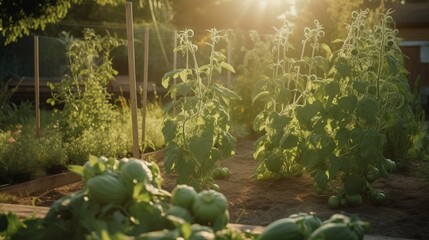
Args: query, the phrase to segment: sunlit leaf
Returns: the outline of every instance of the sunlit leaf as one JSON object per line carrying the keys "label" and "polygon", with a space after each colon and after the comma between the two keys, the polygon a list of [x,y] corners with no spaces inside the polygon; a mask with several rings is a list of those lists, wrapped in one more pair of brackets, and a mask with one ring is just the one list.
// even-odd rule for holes
{"label": "sunlit leaf", "polygon": [[170,71],[165,74],[164,75],[162,79],[162,85],[164,88],[168,88],[169,84],[171,78],[175,77],[176,74],[181,72],[184,70],[182,69],[175,69],[171,71]]}
{"label": "sunlit leaf", "polygon": [[224,62],[221,62],[220,65],[222,68],[226,69],[231,72],[234,73],[235,73],[235,71],[233,67],[233,66],[228,63]]}
{"label": "sunlit leaf", "polygon": [[267,88],[267,84],[269,83],[269,80],[264,80],[266,79],[257,81],[253,87],[252,96],[252,102],[254,102],[259,98],[261,98],[261,96],[265,96],[269,94],[269,92]]}

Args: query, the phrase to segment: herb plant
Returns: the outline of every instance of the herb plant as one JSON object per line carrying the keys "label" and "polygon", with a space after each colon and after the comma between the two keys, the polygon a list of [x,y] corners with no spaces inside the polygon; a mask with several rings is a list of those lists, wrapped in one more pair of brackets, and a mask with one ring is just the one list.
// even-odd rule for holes
{"label": "herb plant", "polygon": [[[209,175],[219,159],[228,157],[234,154],[236,140],[228,131],[230,127],[229,104],[232,99],[239,99],[239,96],[232,91],[215,82],[215,73],[219,74],[224,70],[234,72],[233,67],[226,62],[226,57],[220,52],[216,50],[216,45],[222,38],[222,32],[213,29],[209,30],[210,36],[210,43],[204,43],[210,47],[209,64],[199,65],[196,55],[198,48],[191,40],[194,34],[192,30],[188,29],[178,33],[180,44],[176,51],[180,51],[185,58],[186,66],[182,69],[176,69],[164,75],[162,83],[165,88],[169,88],[168,93],[173,100],[166,106],[163,133],[166,142],[164,164],[167,173],[175,171],[178,175],[177,182],[189,184],[199,190],[206,187],[210,188],[215,187],[213,180]],[[178,83],[171,85],[171,80],[176,77],[180,79]]]}

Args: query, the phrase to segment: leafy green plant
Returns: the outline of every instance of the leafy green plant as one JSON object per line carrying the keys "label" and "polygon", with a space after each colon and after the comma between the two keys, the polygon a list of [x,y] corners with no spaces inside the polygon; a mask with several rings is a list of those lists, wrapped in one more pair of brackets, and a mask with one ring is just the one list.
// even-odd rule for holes
{"label": "leafy green plant", "polygon": [[[292,48],[292,46],[289,41],[292,33],[292,23],[285,21],[282,27],[276,31],[276,34],[273,39],[273,45],[272,49],[273,57],[270,67],[271,71],[271,75],[264,75],[263,79],[257,82],[254,86],[252,94],[253,101],[258,101],[260,100],[264,102],[264,108],[256,117],[254,123],[255,130],[262,131],[266,134],[259,138],[255,145],[255,151],[254,156],[259,162],[257,170],[260,179],[272,175],[279,177],[284,177],[302,174],[302,168],[298,165],[296,160],[299,153],[299,142],[302,135],[297,122],[304,119],[294,119],[295,110],[302,106],[307,105],[307,97],[310,92],[311,82],[317,79],[315,73],[318,68],[327,67],[327,60],[319,56],[314,55],[319,46],[318,39],[323,33],[320,23],[316,20],[314,29],[306,28],[300,59],[296,59],[287,55]],[[311,109],[302,111],[308,118],[312,118],[318,111],[317,104],[311,105]],[[311,57],[305,57],[304,55],[308,43],[311,44]]]}
{"label": "leafy green plant", "polygon": [[251,133],[253,132],[253,121],[257,115],[263,108],[263,103],[256,101],[257,102],[252,101],[252,90],[255,83],[260,80],[269,68],[269,67],[272,62],[271,46],[272,36],[262,35],[255,31],[251,31],[249,34],[252,46],[247,48],[243,46],[241,50],[244,55],[242,62],[238,68],[239,73],[237,77],[237,80],[233,86],[234,91],[243,99],[238,101],[236,100],[232,101],[231,106],[232,109],[231,114],[231,121],[237,125],[243,126],[244,132]]}
{"label": "leafy green plant", "polygon": [[52,105],[59,104],[63,106],[62,110],[58,112],[61,116],[59,121],[60,127],[64,133],[66,138],[79,136],[84,130],[92,128],[102,130],[117,117],[114,107],[109,101],[111,100],[111,95],[107,90],[107,86],[117,73],[112,67],[112,61],[109,54],[113,48],[117,47],[123,43],[114,37],[107,36],[103,37],[95,34],[94,30],[86,29],[84,32],[84,38],[80,40],[74,39],[69,44],[67,48],[67,55],[69,63],[69,73],[64,76],[62,81],[54,84],[50,82],[49,86],[52,92],[52,98],[47,101]]}
{"label": "leafy green plant", "polygon": [[23,219],[12,213],[0,213],[0,237],[7,239],[52,239],[59,238],[82,239],[195,239],[232,239],[236,240],[277,239],[283,236],[293,236],[299,239],[318,239],[327,235],[333,239],[338,235],[340,239],[363,239],[369,223],[361,221],[358,217],[339,214],[335,214],[323,222],[316,215],[304,213],[298,213],[271,223],[259,234],[245,230],[234,229],[229,227],[229,209],[228,201],[223,194],[214,190],[204,190],[198,193],[193,187],[185,185],[178,185],[170,193],[161,188],[163,179],[160,174],[160,170],[156,163],[137,159],[124,158],[120,159],[91,156],[83,166],[72,165],[70,170],[82,176],[84,183],[83,189],[65,196],[53,203],[43,220],[31,217]]}
{"label": "leafy green plant", "polygon": [[[216,73],[221,73],[223,69],[234,72],[233,67],[226,62],[226,57],[221,53],[215,50],[216,45],[222,38],[221,32],[214,29],[209,30],[211,43],[206,43],[211,49],[208,64],[200,66],[197,61],[196,54],[198,47],[191,40],[194,31],[187,29],[178,34],[180,44],[177,50],[182,52],[185,58],[186,66],[182,69],[173,70],[165,75],[162,81],[164,87],[168,88],[173,77],[181,80],[169,88],[168,93],[173,100],[165,108],[165,117],[163,131],[166,144],[165,151],[164,165],[167,172],[174,172],[178,174],[177,182],[191,185],[197,189],[204,187],[214,187],[210,172],[215,166],[216,162],[222,158],[226,158],[234,154],[236,140],[228,131],[230,127],[229,106],[231,100],[240,98],[234,92],[216,83],[214,77]],[[193,61],[193,67],[189,62]]]}
{"label": "leafy green plant", "polygon": [[20,127],[12,132],[10,131],[0,133],[0,172],[1,174],[0,183],[14,183],[28,180],[48,174],[57,173],[66,170],[67,162],[67,158],[66,151],[63,146],[62,136],[58,129],[46,129],[39,139],[34,137],[34,123]]}
{"label": "leafy green plant", "polygon": [[[340,40],[344,45],[336,52],[332,54],[329,47],[318,43],[318,38],[324,34],[322,28],[317,21],[314,29],[306,28],[300,59],[285,57],[289,47],[288,38],[290,31],[287,24],[277,32],[274,43],[274,62],[272,69],[272,76],[258,82],[254,87],[253,100],[264,99],[266,108],[255,118],[255,127],[266,132],[256,143],[255,158],[259,161],[258,170],[260,178],[275,176],[282,177],[296,174],[303,167],[315,178],[315,190],[320,193],[330,188],[339,194],[340,200],[353,206],[362,203],[362,195],[374,195],[370,184],[380,177],[387,178],[388,174],[395,170],[395,162],[389,159],[408,152],[412,146],[412,139],[421,123],[413,111],[414,98],[407,85],[406,72],[403,66],[403,56],[398,45],[397,31],[390,28],[393,21],[389,11],[376,16],[377,21],[370,23],[368,10],[352,13],[353,22],[347,26],[348,34],[344,40]],[[310,57],[304,57],[306,44],[310,45]],[[319,52],[326,55],[315,55]]]}
{"label": "leafy green plant", "polygon": [[13,88],[9,89],[9,84],[12,80],[8,80],[8,81],[0,83],[0,129],[7,130],[13,130],[17,125],[21,125],[27,123],[31,118],[34,112],[34,108],[33,104],[27,101],[24,101],[18,104],[11,101],[11,98],[18,89],[22,81],[21,79],[18,84]]}

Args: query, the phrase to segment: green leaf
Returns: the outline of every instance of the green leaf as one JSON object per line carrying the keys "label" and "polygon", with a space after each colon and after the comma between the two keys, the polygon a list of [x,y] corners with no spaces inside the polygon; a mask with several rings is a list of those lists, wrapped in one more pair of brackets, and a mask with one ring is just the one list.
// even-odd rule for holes
{"label": "green leaf", "polygon": [[357,101],[357,97],[354,95],[348,95],[342,97],[338,100],[338,104],[342,109],[344,111],[350,113],[354,111],[356,106]]}
{"label": "green leaf", "polygon": [[[313,67],[315,65],[321,72],[326,73],[329,71],[329,61],[328,59],[321,56],[315,56],[313,59],[314,63]],[[331,56],[331,52],[328,52],[326,54],[327,57]],[[327,46],[326,43],[325,45]],[[330,51],[330,49],[328,50]]]}
{"label": "green leaf", "polygon": [[335,68],[342,78],[346,78],[346,77],[351,75],[351,67],[345,58],[341,57],[340,57],[335,64]]}
{"label": "green leaf", "polygon": [[351,131],[349,129],[345,128],[340,128],[336,133],[335,137],[337,141],[338,148],[340,148],[347,147],[350,139]]}
{"label": "green leaf", "polygon": [[268,114],[270,114],[266,111],[262,111],[256,116],[253,123],[253,127],[255,131],[260,131],[264,130],[267,126],[268,122]]}
{"label": "green leaf", "polygon": [[374,129],[368,129],[366,130],[365,130],[361,138],[359,143],[359,147],[361,151],[361,157],[366,160],[374,158],[374,157],[377,153],[382,151],[383,148],[384,150],[384,135],[378,131]]}
{"label": "green leaf", "polygon": [[305,149],[301,155],[300,160],[299,158],[299,163],[301,163],[304,167],[310,171],[318,168],[318,167],[322,162],[323,159],[320,156],[315,150],[311,149]]}
{"label": "green leaf", "polygon": [[227,98],[228,99],[240,99],[242,98],[233,91],[219,84],[214,84],[209,88],[212,90],[223,97]]}
{"label": "green leaf", "polygon": [[165,141],[166,142],[172,142],[176,137],[176,135],[178,124],[174,121],[170,119],[166,119],[164,122],[164,128],[163,126],[162,131]]}
{"label": "green leaf", "polygon": [[365,180],[361,177],[357,175],[346,175],[344,182],[344,189],[346,193],[347,194],[352,195],[359,194],[361,193],[365,186]]}
{"label": "green leaf", "polygon": [[277,101],[278,99],[278,103],[283,104],[289,104],[291,100],[293,95],[292,94],[291,90],[290,90],[286,88],[282,88],[279,93],[278,96]]}
{"label": "green leaf", "polygon": [[175,87],[177,88],[176,95],[182,96],[186,96],[192,92],[192,87],[190,83],[178,83]]}
{"label": "green leaf", "polygon": [[340,85],[336,82],[332,82],[328,83],[325,87],[326,94],[327,94],[329,98],[334,98],[338,93],[339,95],[340,89]]}
{"label": "green leaf", "polygon": [[162,85],[164,88],[168,88],[170,79],[173,77],[174,77],[179,73],[185,70],[183,69],[175,69],[171,71],[170,71],[165,74],[164,75],[162,79]]}
{"label": "green leaf", "polygon": [[362,94],[366,93],[366,89],[367,83],[366,83],[359,81],[353,81],[352,85],[354,90],[355,90],[359,93]]}
{"label": "green leaf", "polygon": [[336,145],[334,140],[327,134],[321,134],[320,137],[320,144],[321,148],[320,155],[324,157],[328,157],[332,155],[333,155],[334,150],[336,149]]}
{"label": "green leaf", "polygon": [[332,54],[332,51],[328,44],[323,43],[319,45],[319,49],[324,52],[325,52],[325,56],[328,57]]}
{"label": "green leaf", "polygon": [[280,114],[276,112],[272,112],[269,117],[269,118],[271,122],[271,126],[275,131],[280,133],[283,134],[284,132],[284,130],[288,123],[290,122],[291,118],[285,115],[280,115]]}
{"label": "green leaf", "polygon": [[233,66],[228,63],[224,62],[221,62],[220,65],[221,67],[233,73],[235,73],[235,71],[233,67]]}
{"label": "green leaf", "polygon": [[335,179],[337,174],[340,170],[342,167],[342,158],[338,157],[334,155],[333,155],[329,157],[329,171],[328,169],[329,174],[329,178],[330,180],[334,180]]}
{"label": "green leaf", "polygon": [[290,149],[294,147],[298,146],[299,140],[299,139],[296,135],[292,134],[286,134],[288,135],[284,135],[280,142],[282,148],[285,149]]}
{"label": "green leaf", "polygon": [[259,92],[255,95],[252,96],[252,103],[253,103],[259,99],[264,98],[265,98],[265,97],[270,95],[270,92],[268,91],[261,91]]}
{"label": "green leaf", "polygon": [[252,96],[252,103],[254,102],[258,99],[268,95],[269,93],[267,86],[270,80],[264,79],[256,82],[253,87]]}
{"label": "green leaf", "polygon": [[204,122],[199,125],[201,126],[195,129],[195,134],[190,138],[189,143],[189,149],[197,161],[201,163],[208,160],[210,155],[210,151],[213,145],[214,123],[212,119],[204,119]]}
{"label": "green leaf", "polygon": [[167,173],[169,173],[173,171],[175,167],[176,161],[178,161],[182,160],[184,156],[183,151],[184,150],[175,143],[168,143],[164,150],[164,167]]}
{"label": "green leaf", "polygon": [[328,182],[328,176],[327,176],[325,171],[319,169],[314,173],[314,177],[315,181],[319,187],[320,186],[323,189],[325,189]]}
{"label": "green leaf", "polygon": [[198,97],[194,96],[192,97],[187,97],[186,102],[187,103],[184,103],[183,109],[186,111],[194,110],[196,107],[199,101],[200,101]]}
{"label": "green leaf", "polygon": [[67,167],[70,172],[73,172],[79,175],[79,176],[83,176],[84,167],[80,165],[70,165]]}
{"label": "green leaf", "polygon": [[316,116],[317,114],[323,110],[323,105],[319,102],[318,101],[313,103],[302,106],[295,108],[296,114],[298,121],[303,122],[311,122],[312,118]]}
{"label": "green leaf", "polygon": [[379,106],[378,103],[374,98],[370,97],[365,97],[357,102],[356,107],[356,116],[362,119],[367,122],[373,122],[376,120]]}
{"label": "green leaf", "polygon": [[395,74],[399,71],[397,70],[402,68],[398,67],[398,65],[399,65],[396,59],[396,57],[389,54],[386,56],[386,60],[388,64],[389,68],[389,70],[390,74],[394,75]]}
{"label": "green leaf", "polygon": [[221,153],[223,158],[226,158],[235,154],[235,150],[236,138],[232,136],[229,132],[222,132],[221,135],[220,141],[221,149]]}

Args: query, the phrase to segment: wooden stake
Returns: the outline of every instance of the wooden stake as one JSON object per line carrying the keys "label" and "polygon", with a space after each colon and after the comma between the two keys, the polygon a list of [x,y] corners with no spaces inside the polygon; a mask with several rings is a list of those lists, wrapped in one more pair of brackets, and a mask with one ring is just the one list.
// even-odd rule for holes
{"label": "wooden stake", "polygon": [[[174,33],[174,40],[173,57],[173,69],[176,70],[177,68],[177,50],[176,52],[177,44],[177,30],[176,30],[172,33]],[[176,77],[173,77],[173,86],[175,86],[177,82],[177,81]],[[175,115],[177,114],[177,110],[176,106],[173,110],[173,114]],[[176,96],[174,96],[173,101],[176,101]]]}
{"label": "wooden stake", "polygon": [[144,72],[143,87],[143,91],[142,112],[142,140],[143,146],[145,142],[146,118],[147,99],[148,79],[148,71],[149,51],[149,28],[147,27],[145,28],[144,41]]}
{"label": "wooden stake", "polygon": [[137,104],[136,81],[135,59],[134,42],[133,19],[132,2],[126,2],[126,26],[127,32],[128,54],[129,81],[130,83],[130,100],[132,120],[133,149],[133,158],[139,158],[140,155],[139,150],[138,127],[137,120]]}
{"label": "wooden stake", "polygon": [[36,121],[36,125],[35,134],[37,139],[41,138],[40,137],[40,89],[39,84],[40,86],[39,71],[39,40],[38,36],[34,36],[34,72],[35,90],[34,88],[35,94],[35,105]]}

